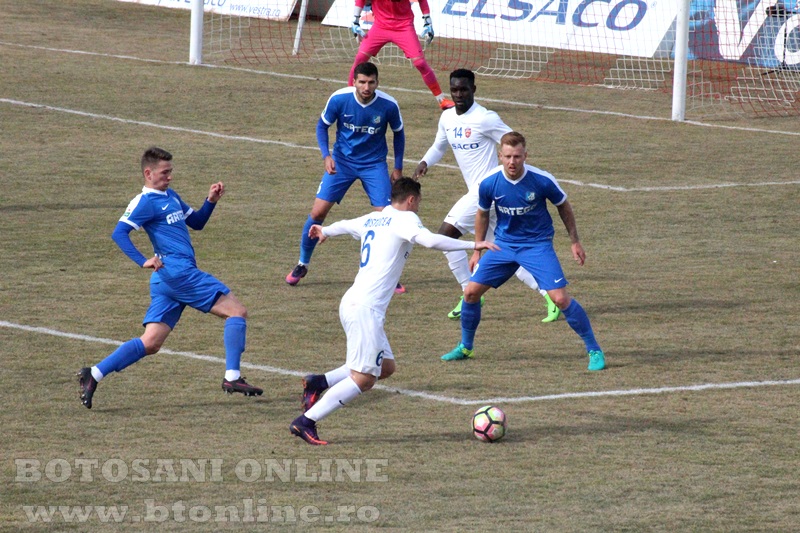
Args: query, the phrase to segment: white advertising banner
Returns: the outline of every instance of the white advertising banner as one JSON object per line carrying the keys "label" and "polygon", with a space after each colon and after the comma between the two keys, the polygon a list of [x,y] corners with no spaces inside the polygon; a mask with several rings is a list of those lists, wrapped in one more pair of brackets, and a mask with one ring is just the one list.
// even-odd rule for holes
{"label": "white advertising banner", "polygon": [[[297,0],[204,0],[204,11],[225,15],[232,15],[284,21],[289,19],[294,9]],[[190,10],[194,0],[119,0],[119,1],[166,7],[179,8]]]}
{"label": "white advertising banner", "polygon": [[[653,57],[671,49],[674,39],[674,24],[678,10],[678,0],[429,0],[434,29],[438,37],[495,42],[644,57]],[[346,27],[351,25],[353,0],[335,0],[322,24]],[[421,28],[420,18],[416,16],[414,24]]]}

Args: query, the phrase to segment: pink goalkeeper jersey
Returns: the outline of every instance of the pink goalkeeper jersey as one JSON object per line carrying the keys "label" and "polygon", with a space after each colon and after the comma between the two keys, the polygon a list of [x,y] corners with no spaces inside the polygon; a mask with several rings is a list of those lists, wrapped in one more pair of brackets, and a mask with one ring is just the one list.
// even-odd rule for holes
{"label": "pink goalkeeper jersey", "polygon": [[[374,26],[391,30],[403,30],[407,28],[409,24],[413,25],[413,20],[414,14],[411,8],[411,4],[409,0],[372,0],[372,9],[374,16]],[[427,0],[419,0],[419,6],[423,14],[429,14],[430,10]],[[363,8],[366,0],[356,0],[356,5]]]}

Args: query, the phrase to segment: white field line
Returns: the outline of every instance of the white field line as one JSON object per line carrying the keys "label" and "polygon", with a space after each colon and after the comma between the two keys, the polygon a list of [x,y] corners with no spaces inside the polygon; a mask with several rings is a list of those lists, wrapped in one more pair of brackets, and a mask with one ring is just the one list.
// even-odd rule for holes
{"label": "white field line", "polygon": [[[379,384],[374,388],[413,397],[458,405],[471,405],[519,403],[554,400],[620,396],[632,396],[712,390],[717,390],[774,386],[800,385],[800,378],[790,380],[780,380],[715,383],[669,387],[564,393],[536,396],[506,397],[498,397],[482,399],[468,399],[432,394],[424,392],[387,386]],[[0,327],[2,327],[65,338],[115,346],[120,346],[122,342],[115,340],[65,332],[48,328],[31,326],[4,321],[0,321]],[[307,372],[294,371],[272,366],[242,362],[240,367],[288,376],[305,376]],[[225,364],[225,358],[195,353],[162,349],[159,353],[221,364]]]}
{"label": "white field line", "polygon": [[[94,119],[107,120],[127,124],[206,136],[232,141],[239,141],[263,144],[271,144],[298,149],[319,151],[318,146],[310,146],[281,141],[244,136],[222,134],[215,132],[161,124],[145,121],[121,118],[110,115],[100,114],[48,105],[4,98],[0,98],[1,103],[47,110],[76,115]],[[445,164],[436,164],[439,166],[457,170],[458,166]],[[404,163],[416,165],[419,160],[404,159]]]}
{"label": "white field line", "polygon": [[[319,81],[341,85],[343,80],[283,73],[223,65],[191,65],[187,62],[158,60],[126,55],[101,53],[88,51],[56,48],[0,41],[0,46],[8,46],[41,50],[51,52],[101,57],[151,63],[187,66],[245,72],[253,74],[315,82]],[[485,98],[478,98],[482,101],[521,107],[557,111],[614,116],[641,120],[660,121],[672,121],[671,118],[640,115],[609,111],[558,106],[551,106],[540,104],[501,99]],[[688,120],[682,123],[694,126],[780,135],[795,136],[800,136],[800,132],[793,132],[747,127],[714,124]],[[382,87],[391,91],[424,94],[429,94],[426,90],[389,86]]]}
{"label": "white field line", "polygon": [[[66,108],[5,98],[0,98],[0,103],[41,109],[75,115],[93,119],[107,120],[120,123],[154,128],[206,136],[228,140],[277,145],[291,148],[317,151],[318,147],[280,141],[244,136],[230,135],[184,127],[167,125],[100,114]],[[634,187],[624,187],[595,183],[586,183],[578,180],[558,179],[562,183],[568,183],[576,186],[594,188],[616,192],[639,192],[662,191],[697,190],[739,187],[751,187],[796,185],[800,184],[800,180],[780,182],[728,183],[686,186]],[[455,170],[459,170],[456,165],[438,163],[437,166]],[[404,159],[404,163],[416,165],[418,160]]]}

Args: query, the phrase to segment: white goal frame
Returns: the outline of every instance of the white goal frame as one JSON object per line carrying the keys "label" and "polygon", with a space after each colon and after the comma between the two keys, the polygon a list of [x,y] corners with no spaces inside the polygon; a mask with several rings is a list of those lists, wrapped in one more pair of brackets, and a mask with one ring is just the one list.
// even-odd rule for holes
{"label": "white goal frame", "polygon": [[[680,0],[678,14],[676,23],[674,71],[673,79],[672,120],[677,121],[684,121],[686,108],[688,66],[689,14],[690,0]],[[190,54],[189,63],[193,65],[202,65],[204,0],[192,0],[191,13]],[[293,56],[297,53],[307,12],[308,0],[301,0],[298,24],[293,45]]]}

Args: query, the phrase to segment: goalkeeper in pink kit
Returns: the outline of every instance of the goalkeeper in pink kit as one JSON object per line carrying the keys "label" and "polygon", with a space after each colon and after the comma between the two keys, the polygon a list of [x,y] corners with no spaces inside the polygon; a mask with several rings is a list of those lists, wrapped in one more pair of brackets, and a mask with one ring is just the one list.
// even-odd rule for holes
{"label": "goalkeeper in pink kit", "polygon": [[[369,31],[365,32],[360,25],[360,16],[367,0],[355,0],[354,19],[351,30],[355,37],[359,38],[361,42],[349,75],[349,85],[353,86],[353,71],[358,64],[368,61],[374,56],[389,42],[397,45],[420,73],[425,83],[437,100],[442,110],[452,108],[455,104],[443,94],[435,74],[427,62],[414,27],[413,19],[414,15],[409,0],[372,0],[371,4],[374,17],[374,23]],[[424,37],[429,44],[434,36],[428,0],[419,0],[419,6],[423,15],[424,25],[422,33],[419,37]]]}

